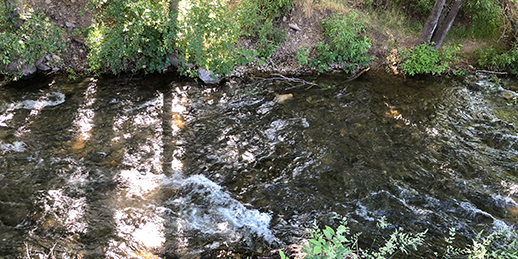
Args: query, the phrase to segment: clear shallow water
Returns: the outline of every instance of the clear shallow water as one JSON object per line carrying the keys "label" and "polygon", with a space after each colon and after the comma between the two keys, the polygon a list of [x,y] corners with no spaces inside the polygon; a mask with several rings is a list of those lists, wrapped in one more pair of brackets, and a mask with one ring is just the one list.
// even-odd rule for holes
{"label": "clear shallow water", "polygon": [[[412,232],[429,230],[426,244],[416,255],[429,258],[444,246],[443,239],[450,227],[456,227],[460,243],[482,230],[488,231],[515,224],[518,214],[518,158],[517,109],[499,96],[500,89],[489,91],[471,91],[465,85],[453,80],[430,78],[419,80],[398,78],[383,74],[369,74],[352,82],[343,82],[344,75],[339,74],[315,79],[331,89],[285,90],[289,85],[278,81],[258,80],[211,88],[188,81],[173,80],[166,77],[86,79],[74,83],[61,78],[32,82],[30,86],[19,84],[9,85],[0,90],[0,258],[54,256],[61,258],[172,258],[229,256],[233,253],[253,256],[283,244],[300,243],[314,220],[327,225],[336,224],[335,215],[347,216],[354,231],[362,231],[367,245],[377,232],[376,220],[384,216],[393,224]],[[293,98],[282,104],[276,102],[276,94],[293,93]]]}

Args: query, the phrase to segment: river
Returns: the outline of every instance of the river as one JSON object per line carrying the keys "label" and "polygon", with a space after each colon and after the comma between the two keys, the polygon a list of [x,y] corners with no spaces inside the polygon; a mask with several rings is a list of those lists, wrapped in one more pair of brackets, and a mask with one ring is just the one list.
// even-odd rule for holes
{"label": "river", "polygon": [[[334,74],[305,79],[320,85],[309,88],[289,88],[296,85],[285,80],[262,78],[234,81],[213,87],[172,76],[85,78],[73,81],[62,77],[50,77],[4,85],[0,90],[0,258],[231,258],[256,257],[270,249],[304,241],[312,224],[337,226],[336,216],[345,216],[353,232],[363,232],[361,245],[368,246],[378,236],[377,220],[384,217],[396,227],[412,233],[428,230],[424,244],[413,256],[433,258],[434,252],[443,253],[449,228],[456,227],[459,247],[483,230],[488,233],[516,223],[518,215],[518,113],[515,99],[502,98],[503,86],[518,85],[517,80],[495,80],[483,75],[473,79],[483,85],[482,90],[472,90],[461,80],[434,77],[404,78],[382,73],[368,73],[348,83],[344,74]],[[292,98],[280,102],[279,95]]]}

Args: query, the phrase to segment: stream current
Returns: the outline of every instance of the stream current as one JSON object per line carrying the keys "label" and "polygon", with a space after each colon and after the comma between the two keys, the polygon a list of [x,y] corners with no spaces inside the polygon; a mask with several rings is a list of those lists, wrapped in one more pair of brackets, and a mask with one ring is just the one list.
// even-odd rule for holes
{"label": "stream current", "polygon": [[[368,247],[377,235],[376,220],[384,217],[396,227],[415,233],[428,230],[425,244],[413,256],[427,258],[443,251],[449,228],[456,227],[459,245],[483,230],[487,232],[514,226],[518,216],[518,113],[515,103],[501,98],[502,86],[490,86],[489,77],[478,77],[485,90],[475,91],[455,80],[438,78],[406,79],[385,74],[370,73],[352,82],[345,82],[343,73],[310,79],[323,87],[285,90],[292,85],[280,80],[259,79],[213,87],[165,76],[136,78],[89,78],[73,81],[58,77],[5,85],[0,90],[0,258],[207,258],[247,256],[256,257],[270,249],[295,243],[303,243],[312,224],[337,226],[336,216],[345,216],[353,232],[362,232],[362,245]],[[277,102],[277,95],[291,93],[293,98]],[[513,80],[498,82],[502,85],[518,85]]]}

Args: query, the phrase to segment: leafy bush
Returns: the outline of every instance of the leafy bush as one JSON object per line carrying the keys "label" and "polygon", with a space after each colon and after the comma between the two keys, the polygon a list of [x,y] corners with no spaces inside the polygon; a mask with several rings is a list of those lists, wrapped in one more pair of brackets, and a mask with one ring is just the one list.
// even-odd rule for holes
{"label": "leafy bush", "polygon": [[261,57],[269,57],[275,50],[277,48],[278,44],[284,41],[286,32],[273,26],[289,11],[294,0],[243,0],[240,4],[237,11],[237,19],[243,36],[251,37],[258,40],[258,50]]}
{"label": "leafy bush", "polygon": [[[48,54],[60,54],[65,47],[63,39],[61,38],[62,32],[54,23],[50,22],[43,12],[38,10],[36,11],[26,10],[23,19],[24,21],[18,29],[12,24],[7,23],[3,25],[0,31],[0,72],[9,74],[5,67],[12,62],[19,65],[28,64],[33,65],[39,59],[43,58]],[[22,74],[20,73],[11,75],[15,80]],[[3,9],[2,17],[5,18],[7,15],[7,10]]]}
{"label": "leafy bush", "polygon": [[[333,258],[362,258],[377,259],[392,258],[397,255],[401,256],[403,253],[407,258],[411,251],[417,251],[424,242],[427,230],[416,234],[405,232],[400,228],[391,228],[393,231],[383,243],[378,246],[375,239],[370,247],[366,249],[359,247],[359,239],[361,233],[352,234],[345,218],[342,218],[339,226],[335,230],[327,225],[322,231],[315,222],[313,228],[308,230],[309,234],[308,245],[304,246],[303,251],[308,259]],[[474,240],[468,240],[467,244],[462,247],[458,247],[454,245],[456,234],[455,228],[450,228],[448,237],[444,238],[447,246],[442,255],[436,251],[434,254],[436,258],[482,258],[518,258],[518,231],[514,229],[503,228],[492,232],[488,235],[483,236],[483,232],[480,232]],[[378,228],[378,232],[391,226],[383,216],[377,223]]]}
{"label": "leafy bush", "polygon": [[473,241],[472,239],[472,243],[466,247],[460,248],[453,246],[453,242],[455,241],[455,229],[451,228],[449,231],[449,237],[445,238],[445,240],[448,245],[445,254],[444,258],[481,258],[479,259],[488,258],[500,259],[505,258],[518,258],[518,234],[516,230],[505,228],[495,231],[486,236],[482,236],[483,232],[481,231]]}
{"label": "leafy bush", "polygon": [[91,0],[91,6],[100,10],[95,16],[99,23],[93,25],[88,35],[86,43],[89,49],[87,60],[91,71],[98,73],[108,68],[115,74],[129,70],[134,72],[141,70],[148,72],[161,71],[169,62],[166,58],[166,54],[174,53],[174,49],[177,29],[176,24],[177,13],[174,7],[177,1],[145,0]]}
{"label": "leafy bush", "polygon": [[343,68],[347,71],[348,69],[356,67],[360,65],[366,65],[370,62],[370,58],[368,55],[368,50],[371,46],[370,41],[367,37],[360,36],[364,31],[363,25],[356,20],[357,15],[353,13],[346,17],[338,15],[322,21],[323,33],[327,41],[317,43],[314,49],[316,57],[311,63],[321,71],[328,70],[330,64],[337,62],[338,63],[348,63]]}
{"label": "leafy bush", "polygon": [[298,64],[302,66],[304,65],[308,65],[310,60],[309,56],[310,54],[308,48],[304,47],[300,47],[298,53],[297,51],[296,57]]}
{"label": "leafy bush", "polygon": [[184,71],[193,76],[197,71],[189,71],[187,67],[187,63],[192,63],[205,68],[219,74],[229,74],[233,69],[236,55],[234,46],[239,36],[239,31],[237,23],[230,18],[224,5],[218,0],[190,0],[184,1],[185,6],[180,8],[179,27],[178,31],[177,48],[183,62],[182,66]]}
{"label": "leafy bush", "polygon": [[477,53],[478,58],[478,62],[480,66],[485,66],[489,67],[493,69],[503,69],[510,70],[514,74],[518,74],[518,45],[515,44],[511,49],[506,51],[500,50],[493,48],[489,48],[482,50]]}
{"label": "leafy bush", "polygon": [[466,1],[461,10],[463,16],[469,19],[469,22],[465,29],[463,29],[465,36],[472,36],[478,38],[488,38],[494,35],[503,24],[502,10],[502,6],[501,1],[495,0],[475,0],[471,1]]}
{"label": "leafy bush", "polygon": [[430,74],[434,75],[443,73],[449,66],[449,62],[453,62],[457,60],[456,54],[460,49],[460,45],[456,45],[443,48],[440,50],[435,50],[433,47],[426,44],[422,44],[414,48],[401,51],[401,60],[400,69],[406,74],[413,76],[417,74]]}
{"label": "leafy bush", "polygon": [[175,53],[180,60],[179,69],[182,74],[194,77],[198,72],[189,63],[197,67],[202,67],[217,74],[229,74],[233,69],[235,62],[242,63],[250,60],[249,53],[241,52],[236,53],[234,47],[239,35],[238,25],[228,13],[222,0],[187,0],[179,2],[175,0],[162,1],[158,0],[114,0],[110,1],[100,0],[91,0],[92,6],[101,10],[96,14],[96,19],[101,22],[93,26],[88,35],[87,44],[89,48],[88,61],[91,71],[100,72],[109,69],[115,74],[125,71],[161,72],[170,62],[166,55]]}
{"label": "leafy bush", "polygon": [[[326,226],[324,230],[320,230],[315,222],[313,230],[309,230],[310,235],[309,244],[302,250],[307,254],[306,258],[310,259],[325,258],[347,258],[347,256],[355,255],[350,258],[386,258],[391,257],[400,252],[406,255],[410,254],[409,248],[417,251],[417,247],[423,243],[424,237],[427,231],[422,232],[414,235],[406,233],[400,228],[394,231],[381,247],[376,250],[366,250],[358,248],[358,240],[361,234],[358,233],[351,236],[350,230],[344,217],[342,218],[341,223],[336,229]],[[380,230],[390,226],[383,216],[378,222],[378,227]]]}

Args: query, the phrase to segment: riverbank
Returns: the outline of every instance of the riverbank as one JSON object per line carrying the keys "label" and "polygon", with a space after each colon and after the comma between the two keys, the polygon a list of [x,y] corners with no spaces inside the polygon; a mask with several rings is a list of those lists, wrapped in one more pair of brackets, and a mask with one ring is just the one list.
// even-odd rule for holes
{"label": "riverbank", "polygon": [[[234,77],[275,74],[295,76],[322,72],[323,69],[308,61],[308,59],[314,58],[317,45],[327,40],[323,33],[322,21],[338,14],[346,16],[353,14],[362,28],[356,32],[358,37],[364,37],[370,46],[367,54],[370,58],[370,64],[361,64],[346,69],[352,76],[369,66],[373,71],[382,70],[397,74],[401,73],[399,66],[402,60],[401,53],[415,46],[423,22],[406,13],[386,7],[381,8],[363,1],[356,1],[345,4],[326,1],[299,0],[292,2],[291,7],[271,23],[279,32],[284,33],[284,40],[279,40],[276,46],[268,37],[272,55],[245,57],[247,61],[240,65],[234,60],[236,66],[232,69],[226,69],[227,76]],[[59,55],[47,55],[37,60],[33,70],[43,74],[66,73],[72,78],[93,73],[148,72],[146,63],[139,68],[140,60],[126,56],[117,57],[106,53],[93,60],[92,56],[105,51],[92,48],[90,34],[101,17],[95,15],[105,7],[88,8],[90,0],[74,0],[63,3],[56,0],[39,0],[37,1],[21,1],[23,12],[30,10],[42,10],[45,16],[61,30],[65,47]],[[481,64],[480,55],[488,48],[504,48],[513,42],[508,26],[500,29],[503,40],[479,39],[454,35],[447,39],[446,45],[458,44],[460,48],[455,53],[456,59],[448,64],[445,73],[450,74],[454,71],[462,74],[492,68]],[[244,50],[256,53],[264,46],[257,37],[240,36],[235,44],[234,52]],[[167,71],[179,69],[182,74],[193,76],[198,73],[187,72],[185,67],[196,67],[211,68],[211,64],[198,64],[194,61],[177,64],[183,57],[174,57],[172,66],[157,68],[151,71]],[[327,71],[344,69],[344,63],[333,62],[323,70]],[[237,8],[240,2],[229,2],[229,9]],[[496,69],[500,72],[509,72],[504,69]],[[119,44],[133,44],[126,42],[115,42]],[[114,67],[116,62],[122,62],[118,67]],[[102,60],[111,56],[114,60]],[[460,26],[467,21],[459,20]],[[172,56],[181,55],[173,52]],[[104,47],[100,42],[98,48]]]}

